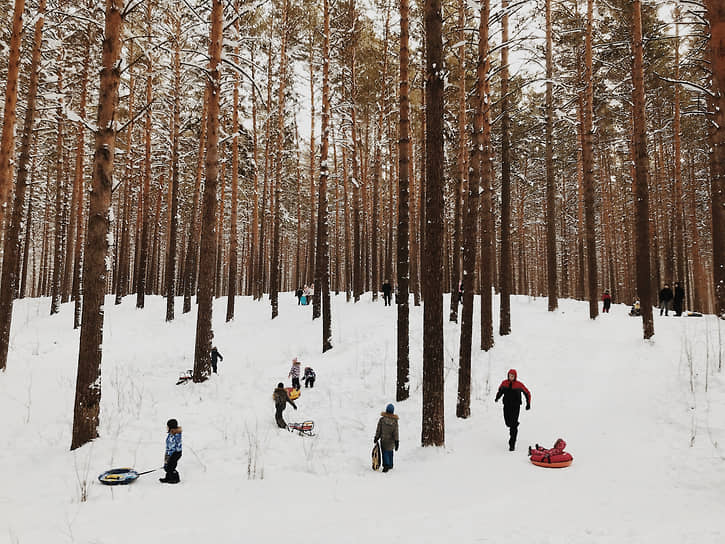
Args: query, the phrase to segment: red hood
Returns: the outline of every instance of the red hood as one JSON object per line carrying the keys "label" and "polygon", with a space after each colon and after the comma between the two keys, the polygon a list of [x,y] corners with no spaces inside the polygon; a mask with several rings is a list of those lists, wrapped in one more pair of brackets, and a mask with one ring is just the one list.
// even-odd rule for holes
{"label": "red hood", "polygon": [[517,371],[514,369],[509,369],[507,375],[508,378],[508,374],[513,374],[514,376],[514,380],[518,379],[517,378]]}
{"label": "red hood", "polygon": [[562,439],[560,438],[555,442],[554,447],[555,448],[563,451],[566,447],[566,442]]}

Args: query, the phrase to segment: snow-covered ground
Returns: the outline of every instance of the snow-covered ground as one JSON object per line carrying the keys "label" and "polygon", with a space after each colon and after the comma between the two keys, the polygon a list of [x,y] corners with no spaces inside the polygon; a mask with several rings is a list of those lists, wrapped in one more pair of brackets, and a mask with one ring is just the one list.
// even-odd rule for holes
{"label": "snow-covered ground", "polygon": [[[459,327],[446,321],[446,445],[442,448],[421,448],[422,310],[411,307],[411,399],[395,406],[400,418],[400,446],[392,473],[384,474],[370,470],[370,449],[380,411],[395,398],[396,309],[371,302],[369,293],[358,305],[347,304],[343,294],[333,299],[334,350],[321,355],[321,321],[311,322],[311,307],[298,307],[292,295],[281,295],[280,317],[270,321],[270,305],[239,297],[235,322],[224,323],[225,298],[215,305],[215,343],[224,357],[217,376],[202,384],[174,385],[179,374],[192,366],[196,314],[183,315],[168,325],[163,298],[148,297],[146,310],[136,310],[130,296],[120,307],[107,300],[102,377],[103,396],[99,439],[70,453],[78,341],[69,304],[51,318],[48,299],[17,301],[7,371],[0,375],[0,543],[108,543],[287,542],[642,543],[725,543],[725,371],[719,367],[725,351],[725,325],[714,318],[655,317],[656,335],[652,343],[641,340],[641,320],[628,317],[622,304],[591,322],[586,303],[565,300],[557,313],[546,312],[546,300],[515,296],[512,302],[512,336],[496,338],[496,347],[487,354],[474,349],[471,419],[455,418]],[[287,421],[315,420],[317,436],[303,437],[276,428],[271,393],[278,381],[285,381],[294,355],[318,372],[314,390],[303,389],[298,411],[285,410]],[[160,471],[141,476],[133,485],[108,487],[95,480],[98,474],[112,467],[158,468],[162,465],[167,418],[177,418],[184,429],[179,486],[159,484]],[[532,392],[532,411],[522,411],[517,451],[509,453],[500,404],[494,404],[495,389],[512,366]],[[526,446],[537,442],[548,447],[561,436],[576,459],[569,469],[537,468],[528,462]],[[480,343],[474,323],[474,348]],[[88,500],[80,500],[84,483]]]}

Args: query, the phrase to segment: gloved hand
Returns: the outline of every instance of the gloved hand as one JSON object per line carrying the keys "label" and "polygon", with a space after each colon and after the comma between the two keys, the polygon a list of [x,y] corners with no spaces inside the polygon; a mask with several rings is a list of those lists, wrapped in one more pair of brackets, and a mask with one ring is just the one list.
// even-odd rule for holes
{"label": "gloved hand", "polygon": [[399,445],[399,441],[395,441],[395,451],[398,451]]}
{"label": "gloved hand", "polygon": [[295,405],[293,405],[294,410],[297,410],[297,406]]}
{"label": "gloved hand", "polygon": [[530,404],[527,404],[525,409],[528,410],[530,410],[531,407]]}

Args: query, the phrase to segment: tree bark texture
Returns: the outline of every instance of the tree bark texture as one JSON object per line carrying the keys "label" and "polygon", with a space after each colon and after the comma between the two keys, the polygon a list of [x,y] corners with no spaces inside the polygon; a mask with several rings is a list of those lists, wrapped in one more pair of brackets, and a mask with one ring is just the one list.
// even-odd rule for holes
{"label": "tree bark texture", "polygon": [[84,288],[82,323],[81,327],[71,450],[77,449],[99,435],[97,430],[101,396],[101,370],[105,288],[109,269],[106,263],[109,247],[111,193],[113,184],[113,167],[116,135],[114,121],[117,104],[120,75],[119,59],[121,50],[122,16],[123,0],[107,0],[106,5],[100,88],[92,184],[89,205],[88,231],[85,246],[83,284]]}
{"label": "tree bark texture", "polygon": [[423,268],[427,272],[424,276],[424,322],[422,439],[422,446],[443,446],[445,442],[444,415],[443,304],[442,288],[443,250],[443,82],[442,45],[442,21],[440,0],[425,0],[424,12],[426,43],[426,104],[427,108],[426,129],[426,225]]}

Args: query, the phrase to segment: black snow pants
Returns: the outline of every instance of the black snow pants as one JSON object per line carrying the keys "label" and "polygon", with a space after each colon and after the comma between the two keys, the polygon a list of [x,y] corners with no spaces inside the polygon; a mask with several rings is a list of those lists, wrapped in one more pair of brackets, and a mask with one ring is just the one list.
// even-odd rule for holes
{"label": "black snow pants", "polygon": [[518,430],[520,409],[522,405],[518,404],[512,405],[504,405],[503,411],[505,423],[509,430],[510,436],[509,441],[509,445],[512,449],[515,446]]}
{"label": "black snow pants", "polygon": [[276,422],[279,428],[286,429],[287,425],[283,418],[282,414],[285,408],[285,404],[284,403],[280,404],[276,404],[276,411],[275,416]]}
{"label": "black snow pants", "polygon": [[168,460],[164,466],[166,473],[165,478],[161,480],[167,483],[177,483],[181,480],[179,474],[176,469],[179,460],[182,455],[182,451],[176,451],[170,455]]}

